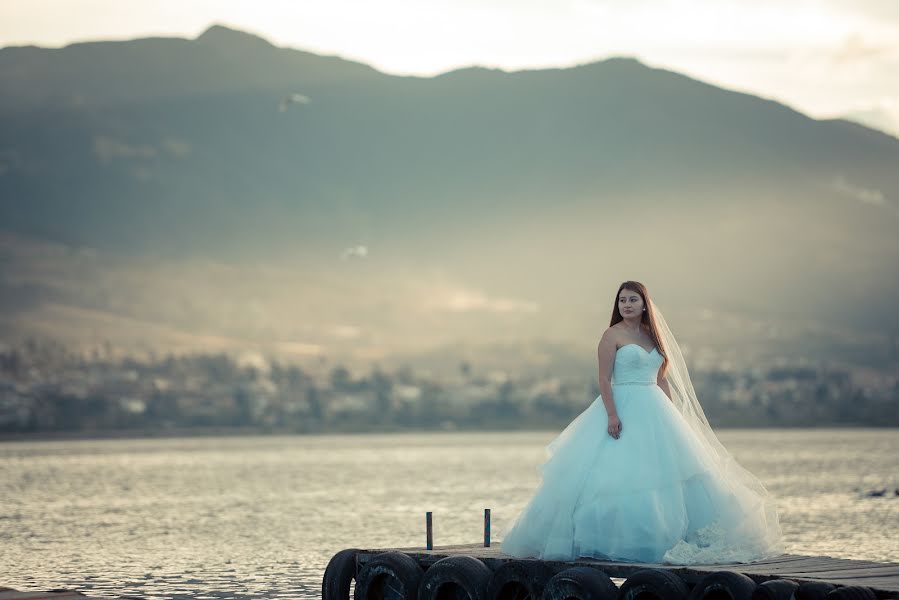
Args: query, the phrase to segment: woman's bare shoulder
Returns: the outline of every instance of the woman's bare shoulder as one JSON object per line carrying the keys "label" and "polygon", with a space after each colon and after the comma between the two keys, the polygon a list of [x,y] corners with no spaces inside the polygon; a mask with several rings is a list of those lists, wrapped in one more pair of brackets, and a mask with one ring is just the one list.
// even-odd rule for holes
{"label": "woman's bare shoulder", "polygon": [[600,339],[600,344],[613,344],[617,346],[620,336],[621,330],[616,325],[612,325],[607,328],[603,333]]}

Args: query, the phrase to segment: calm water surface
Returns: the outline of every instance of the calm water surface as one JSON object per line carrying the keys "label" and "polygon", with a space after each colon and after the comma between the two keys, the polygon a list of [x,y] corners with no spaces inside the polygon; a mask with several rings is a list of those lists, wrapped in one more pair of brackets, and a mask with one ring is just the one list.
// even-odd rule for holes
{"label": "calm water surface", "polygon": [[[434,511],[435,545],[480,542],[484,507],[492,508],[494,542],[524,505],[538,483],[536,467],[544,458],[544,447],[558,432],[520,432],[516,433],[447,433],[341,436],[209,438],[0,443],[0,584],[23,590],[74,588],[95,596],[166,598],[319,598],[322,572],[333,553],[347,547],[424,546],[424,512]],[[719,432],[723,442],[777,497],[789,552],[899,562],[899,497],[865,498],[856,490],[899,487],[899,430],[726,430]]]}

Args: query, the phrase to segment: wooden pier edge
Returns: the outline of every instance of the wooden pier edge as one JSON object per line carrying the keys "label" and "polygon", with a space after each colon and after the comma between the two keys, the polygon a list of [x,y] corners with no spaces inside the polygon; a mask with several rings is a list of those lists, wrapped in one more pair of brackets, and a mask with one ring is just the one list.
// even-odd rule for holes
{"label": "wooden pier edge", "polygon": [[[555,568],[578,566],[592,566],[601,568],[608,576],[615,578],[626,578],[634,572],[644,569],[661,569],[673,572],[688,584],[693,585],[708,574],[719,571],[731,571],[744,574],[757,583],[777,579],[790,579],[799,583],[810,582],[825,582],[838,586],[862,586],[870,588],[879,599],[899,598],[899,564],[819,556],[785,554],[777,557],[751,563],[739,563],[683,566],[679,565],[604,561],[585,557],[572,561],[541,561]],[[400,552],[411,557],[425,569],[443,557],[464,555],[480,559],[493,571],[504,562],[518,560],[499,551],[498,546],[483,547],[480,543],[438,547],[430,551],[420,547],[367,549],[360,549],[356,559],[359,570],[374,556],[383,552]]]}

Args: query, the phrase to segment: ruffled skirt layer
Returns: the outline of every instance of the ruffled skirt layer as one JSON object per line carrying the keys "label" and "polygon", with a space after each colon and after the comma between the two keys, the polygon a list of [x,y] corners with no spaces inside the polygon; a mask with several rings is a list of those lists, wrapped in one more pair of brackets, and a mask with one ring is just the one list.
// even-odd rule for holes
{"label": "ruffled skirt layer", "polygon": [[541,483],[528,504],[512,524],[501,545],[502,551],[513,556],[563,560],[572,560],[582,556],[642,562],[700,563],[747,562],[782,553],[776,513],[770,498],[749,487],[735,473],[741,469],[729,456],[723,461],[692,430],[659,387],[654,385],[614,386],[616,405],[623,431],[617,441],[606,433],[608,417],[599,397],[547,446],[549,457],[539,468]]}

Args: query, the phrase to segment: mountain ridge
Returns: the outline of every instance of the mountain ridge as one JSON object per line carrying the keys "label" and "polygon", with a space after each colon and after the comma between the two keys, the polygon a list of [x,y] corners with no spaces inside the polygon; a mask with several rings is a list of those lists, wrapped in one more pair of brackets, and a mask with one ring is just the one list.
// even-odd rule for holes
{"label": "mountain ridge", "polygon": [[[504,70],[470,67],[427,78],[388,75],[359,63],[274,46],[255,36],[216,25],[193,40],[170,38],[53,50],[30,67],[0,49],[0,230],[19,240],[3,246],[0,284],[18,310],[4,325],[17,335],[37,323],[58,331],[62,305],[122,312],[138,321],[196,326],[197,339],[219,330],[241,340],[272,337],[279,324],[305,342],[373,354],[450,344],[461,339],[576,338],[583,323],[595,318],[592,295],[638,274],[680,308],[692,306],[695,289],[705,289],[701,302],[729,314],[769,313],[780,330],[806,336],[791,323],[804,307],[811,323],[839,322],[874,335],[890,335],[899,325],[890,308],[899,298],[897,227],[899,141],[851,122],[815,120],[782,103],[723,88],[625,57],[556,69]],[[93,248],[97,259],[57,260],[78,277],[21,250],[26,239]],[[841,285],[869,289],[871,314],[853,309]],[[235,281],[205,282],[205,268],[232,267]],[[263,264],[284,267],[281,286],[254,271]],[[329,332],[361,330],[357,348]],[[229,303],[232,297],[260,307],[256,317]],[[366,246],[365,258],[341,259],[348,247]],[[238,279],[265,293],[260,300],[246,293]],[[743,335],[759,323],[743,316]],[[314,315],[311,325],[294,313]],[[420,330],[405,322],[411,313]]]}

